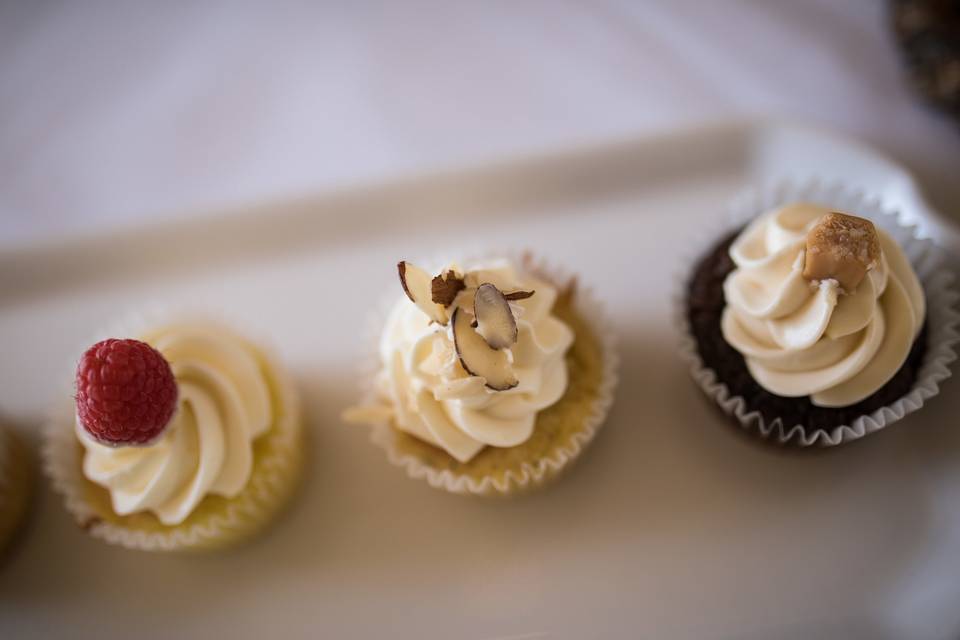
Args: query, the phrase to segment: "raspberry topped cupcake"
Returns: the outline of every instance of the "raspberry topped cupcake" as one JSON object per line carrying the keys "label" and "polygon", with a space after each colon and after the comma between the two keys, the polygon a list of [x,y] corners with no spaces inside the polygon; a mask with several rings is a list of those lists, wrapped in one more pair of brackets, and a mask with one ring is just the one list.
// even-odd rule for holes
{"label": "raspberry topped cupcake", "polygon": [[221,327],[200,323],[170,324],[145,331],[135,339],[107,339],[92,346],[83,355],[77,368],[75,412],[69,430],[60,418],[52,423],[45,452],[47,469],[79,524],[93,535],[129,547],[154,550],[171,550],[218,547],[252,534],[283,505],[295,485],[301,462],[301,432],[297,396],[285,373],[258,348]]}
{"label": "raspberry topped cupcake", "polygon": [[[691,335],[684,345],[695,376],[706,392],[750,431],[783,444],[830,445],[858,438],[900,419],[937,392],[939,381],[948,376],[958,318],[952,308],[954,297],[932,266],[935,249],[915,239],[886,215],[855,198],[848,198],[848,211],[809,202],[788,202],[764,212],[740,231],[728,235],[701,259],[687,285],[685,316]],[[926,288],[907,256],[904,245],[924,257]]]}
{"label": "raspberry topped cupcake", "polygon": [[[405,261],[397,265],[404,294],[390,312],[378,346],[380,368],[369,404],[347,411],[346,419],[375,424],[375,441],[387,449],[391,460],[405,467],[412,477],[425,477],[432,485],[461,493],[506,493],[540,484],[557,473],[578,455],[605,417],[615,381],[614,359],[609,336],[587,292],[575,291],[571,283],[563,285],[529,262],[519,265],[503,259],[464,267],[448,265],[433,275]],[[583,316],[583,307],[589,305],[591,316]]]}

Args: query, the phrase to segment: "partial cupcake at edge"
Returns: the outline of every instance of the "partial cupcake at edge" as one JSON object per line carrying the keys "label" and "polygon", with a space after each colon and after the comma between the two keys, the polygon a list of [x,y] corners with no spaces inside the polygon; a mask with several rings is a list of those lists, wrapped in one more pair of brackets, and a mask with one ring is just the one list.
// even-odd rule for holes
{"label": "partial cupcake at edge", "polygon": [[0,423],[0,559],[23,523],[33,491],[33,470],[28,450],[10,427]]}
{"label": "partial cupcake at edge", "polygon": [[[916,239],[913,229],[898,225],[894,216],[858,196],[837,192],[838,199],[850,207],[844,210],[801,200],[768,207],[745,226],[723,236],[696,263],[686,285],[682,311],[688,332],[684,349],[694,375],[707,395],[749,432],[779,444],[797,446],[830,446],[854,440],[898,421],[938,392],[940,382],[949,376],[957,335],[956,298],[929,242]],[[923,269],[922,280],[907,255],[906,245]]]}
{"label": "partial cupcake at edge", "polygon": [[44,461],[46,471],[80,527],[95,537],[130,548],[154,551],[200,550],[229,546],[253,535],[277,514],[293,492],[302,466],[302,434],[297,393],[282,366],[265,351],[217,322],[191,319],[152,326],[138,332],[135,338],[109,339],[94,344],[82,355],[76,370],[75,401],[52,419],[45,436]]}
{"label": "partial cupcake at edge", "polygon": [[373,425],[373,440],[387,451],[390,461],[404,468],[411,477],[426,479],[432,486],[456,493],[505,495],[543,485],[572,463],[592,439],[607,415],[616,382],[616,354],[600,303],[574,280],[533,261],[530,256],[447,265],[431,273],[405,261],[397,265],[402,292],[389,312],[379,340],[378,368],[365,404],[345,411],[346,421]]}

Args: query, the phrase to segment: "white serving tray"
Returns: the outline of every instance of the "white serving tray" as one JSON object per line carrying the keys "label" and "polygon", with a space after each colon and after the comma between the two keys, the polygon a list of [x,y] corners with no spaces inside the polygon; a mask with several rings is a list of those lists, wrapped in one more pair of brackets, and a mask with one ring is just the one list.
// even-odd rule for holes
{"label": "white serving tray", "polygon": [[[262,206],[99,238],[55,242],[0,255],[0,411],[34,442],[46,408],[71,379],[71,368],[89,337],[122,314],[155,305],[217,310],[233,318],[240,329],[271,340],[299,379],[311,441],[309,470],[296,504],[263,537],[230,553],[194,556],[149,555],[108,546],[79,532],[44,482],[23,535],[0,568],[0,637],[256,638],[260,637],[547,638],[956,638],[960,631],[960,406],[953,381],[922,413],[857,443],[828,451],[789,453],[759,445],[730,428],[704,400],[675,353],[677,335],[669,317],[672,276],[693,231],[715,219],[739,189],[788,177],[837,179],[875,194],[948,244],[957,242],[927,208],[905,171],[860,145],[805,128],[742,122]],[[622,366],[617,404],[591,449],[568,475],[543,492],[509,501],[487,501],[449,495],[407,478],[367,441],[367,429],[342,425],[338,413],[357,398],[355,369],[366,350],[364,320],[386,291],[400,292],[394,266],[398,259],[447,256],[501,248],[528,248],[577,272],[607,303],[620,335]]]}

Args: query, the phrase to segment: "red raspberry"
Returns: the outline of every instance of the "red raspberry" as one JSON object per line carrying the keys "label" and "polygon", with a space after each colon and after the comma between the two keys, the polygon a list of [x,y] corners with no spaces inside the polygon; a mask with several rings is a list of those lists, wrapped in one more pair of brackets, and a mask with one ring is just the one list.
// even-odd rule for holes
{"label": "red raspberry", "polygon": [[146,343],[130,339],[108,339],[94,345],[85,352],[78,365],[76,377],[76,397],[77,413],[81,423],[94,438],[103,443],[113,445],[132,445],[149,443],[163,431],[175,410],[178,392],[175,380],[169,364],[159,352]]}

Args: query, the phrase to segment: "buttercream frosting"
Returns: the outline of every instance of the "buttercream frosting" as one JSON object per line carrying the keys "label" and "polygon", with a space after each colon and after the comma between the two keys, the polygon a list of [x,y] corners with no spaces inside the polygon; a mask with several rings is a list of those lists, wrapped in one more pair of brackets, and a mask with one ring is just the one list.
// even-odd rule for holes
{"label": "buttercream frosting", "polygon": [[154,513],[164,525],[175,525],[183,522],[207,494],[233,498],[244,488],[252,473],[254,440],[269,430],[273,420],[270,390],[256,354],[244,341],[215,327],[170,325],[138,337],[160,351],[170,364],[179,389],[178,405],[172,420],[157,440],[145,446],[114,447],[96,442],[76,421],[76,433],[85,451],[83,470],[85,477],[109,490],[114,511],[120,515],[146,511]]}
{"label": "buttercream frosting", "polygon": [[480,284],[490,283],[503,291],[535,290],[533,297],[510,302],[518,326],[517,341],[506,350],[519,383],[509,390],[497,391],[487,388],[484,378],[468,374],[457,357],[451,327],[437,324],[407,298],[400,299],[390,312],[379,346],[382,368],[377,380],[380,395],[388,399],[395,427],[446,451],[460,462],[469,461],[486,446],[511,447],[525,442],[533,433],[537,413],[558,401],[567,389],[567,368],[564,355],[575,339],[572,330],[551,312],[557,297],[557,288],[542,280],[519,272],[506,261],[464,271],[454,264],[446,269],[462,275],[466,288],[460,292],[448,310],[451,315],[457,306],[472,314],[473,295]]}
{"label": "buttercream frosting", "polygon": [[835,279],[809,280],[803,277],[806,235],[829,210],[806,203],[793,203],[764,215],[749,225],[732,244],[729,253],[736,267],[725,280],[724,291],[727,304],[722,317],[723,338],[744,356],[750,373],[765,390],[784,397],[810,397],[813,404],[826,407],[850,406],[873,394],[895,375],[906,359],[926,316],[923,290],[905,254],[888,233],[877,227],[881,250],[880,259],[853,291],[844,291]]}

